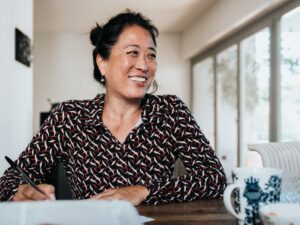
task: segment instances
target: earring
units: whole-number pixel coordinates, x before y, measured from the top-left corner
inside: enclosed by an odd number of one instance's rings
[[[106,82],[105,81],[105,79],[104,75],[102,75],[100,81],[102,83]]]

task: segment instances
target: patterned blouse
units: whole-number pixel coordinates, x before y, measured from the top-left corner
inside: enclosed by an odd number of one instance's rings
[[[102,114],[104,103],[104,93],[91,100],[75,100],[62,103],[54,109],[26,149],[19,157],[16,162],[35,183],[44,183],[46,174],[47,176],[59,158],[63,163],[74,199],[85,199],[108,189],[140,184],[148,188],[149,194],[145,202],[147,204],[160,204],[174,202],[190,201],[203,198],[217,198],[222,196],[226,183],[226,179],[223,168],[210,145],[187,108],[182,101],[175,96],[156,96],[147,94],[142,102],[142,122],[129,133],[124,143],[120,143],[110,132],[102,122]],[[17,190],[18,186],[25,182],[9,167],[0,179],[0,200],[4,201],[11,199]],[[186,169],[187,174],[177,178],[173,178],[174,164],[177,158],[181,159]]]

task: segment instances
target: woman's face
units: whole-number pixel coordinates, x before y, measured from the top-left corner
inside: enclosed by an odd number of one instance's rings
[[[98,56],[97,61],[98,66],[102,74],[105,75],[106,83],[106,88],[107,94],[132,100],[133,99],[142,99],[149,88],[150,87],[155,75],[157,65],[156,58],[156,49],[149,31],[137,25],[133,25],[124,29],[124,30],[120,35],[116,43],[111,50],[111,54],[109,58],[105,60]]]

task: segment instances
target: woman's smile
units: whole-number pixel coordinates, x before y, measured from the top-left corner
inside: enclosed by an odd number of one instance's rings
[[[145,76],[129,76],[129,79],[134,82],[136,83],[145,84],[148,78]]]

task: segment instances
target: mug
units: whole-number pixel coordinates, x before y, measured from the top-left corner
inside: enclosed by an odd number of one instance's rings
[[[300,203],[300,173],[298,172],[283,171],[282,184],[280,201],[283,203]]]
[[[258,225],[262,224],[259,217],[259,209],[260,205],[271,203],[275,203],[280,201],[281,186],[282,176],[282,170],[273,168],[235,168],[232,172],[233,183],[227,186],[225,190],[223,199],[225,207],[232,215],[238,219],[238,225]],[[235,195],[232,203],[232,192]],[[234,203],[234,206],[231,204]]]

